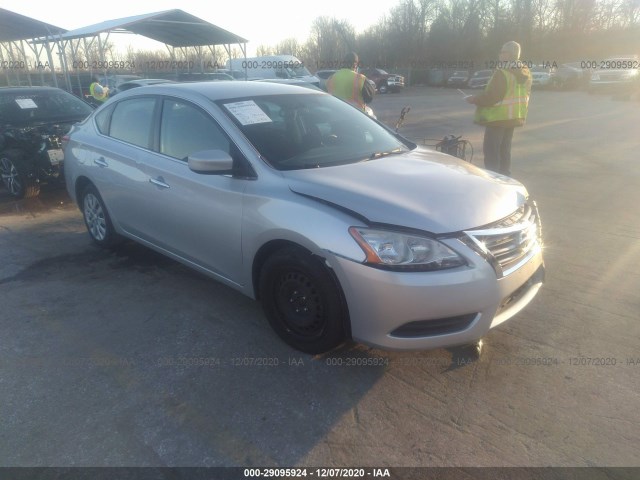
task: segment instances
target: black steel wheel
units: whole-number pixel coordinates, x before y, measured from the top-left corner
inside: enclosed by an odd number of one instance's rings
[[[266,260],[261,271],[259,283],[259,293],[264,311],[271,326],[284,341],[291,346],[306,353],[317,354],[331,350],[345,341],[346,337],[345,327],[347,319],[347,310],[342,299],[339,285],[321,259],[315,257],[300,248],[290,247],[278,251]]]
[[[120,239],[113,226],[103,201],[95,186],[90,183],[83,191],[79,203],[82,211],[85,224],[91,238],[98,246],[106,248],[113,247]]]
[[[11,196],[18,199],[38,196],[40,189],[39,185],[28,178],[24,171],[24,154],[19,150],[6,150],[0,154],[0,173],[3,184]]]

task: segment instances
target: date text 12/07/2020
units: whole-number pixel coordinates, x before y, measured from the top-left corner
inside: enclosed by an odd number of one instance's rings
[[[306,468],[247,468],[243,470],[244,478],[304,478],[308,477],[327,478],[337,478],[341,479],[348,478],[378,478],[391,478],[391,473],[389,468]]]

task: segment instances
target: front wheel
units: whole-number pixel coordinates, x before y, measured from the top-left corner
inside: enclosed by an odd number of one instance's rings
[[[119,237],[112,225],[111,221],[103,201],[95,186],[90,184],[82,191],[80,202],[81,207],[85,224],[92,240],[100,247],[107,248],[114,246],[118,242]]]
[[[323,262],[300,248],[291,247],[280,250],[267,259],[261,271],[259,282],[259,292],[264,311],[271,326],[286,343],[301,351],[312,354],[324,353],[336,347],[345,341],[346,335],[345,327],[348,316],[346,307],[342,300],[340,288]]]
[[[29,198],[38,196],[40,189],[38,184],[28,179],[24,172],[24,154],[18,150],[8,150],[0,153],[0,174],[4,185],[11,196],[18,199],[25,198]]]

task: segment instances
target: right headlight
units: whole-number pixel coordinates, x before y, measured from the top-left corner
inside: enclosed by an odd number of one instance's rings
[[[366,263],[372,266],[393,270],[432,271],[453,268],[466,265],[465,259],[444,244],[431,238],[385,230],[360,227],[350,227],[349,232],[366,254]]]

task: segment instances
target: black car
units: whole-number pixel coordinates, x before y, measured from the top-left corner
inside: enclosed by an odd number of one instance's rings
[[[119,84],[114,90],[109,92],[109,96],[113,96],[124,91],[134,88],[165,83],[175,83],[174,81],[166,79],[136,79]]]
[[[76,122],[81,121],[91,113],[92,107],[85,102],[61,89],[49,87],[0,87],[0,172],[3,183],[10,195],[16,198],[33,197],[39,194],[41,183],[59,179],[63,181],[62,171],[64,158],[61,142],[62,138]]]
[[[375,83],[378,93],[397,92],[401,91],[405,85],[405,81],[403,76],[396,74],[391,74],[379,68],[365,68],[358,71],[363,74],[367,77],[367,78]]]
[[[469,73],[466,71],[455,71],[447,80],[447,87],[456,88],[465,88],[469,80]]]

